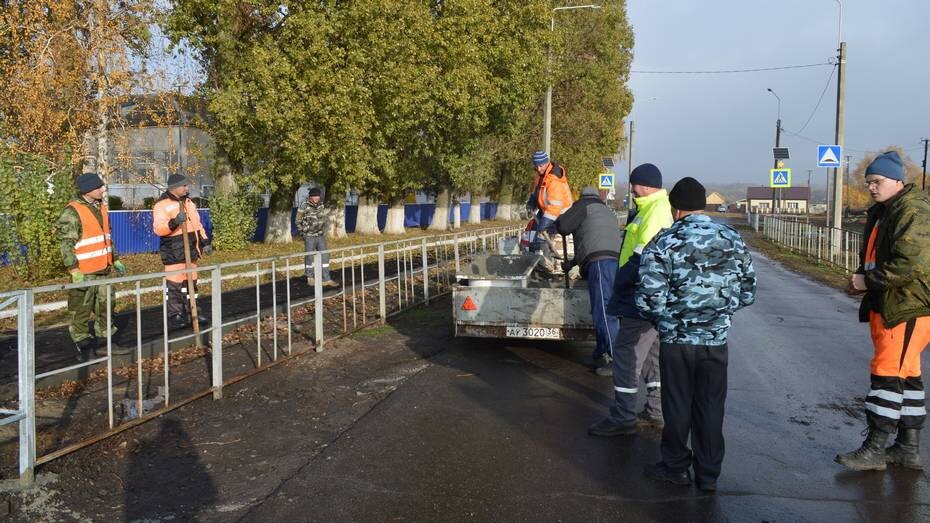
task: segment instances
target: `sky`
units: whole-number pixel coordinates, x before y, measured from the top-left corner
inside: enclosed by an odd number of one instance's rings
[[[836,71],[817,111],[813,111],[834,67],[826,66],[735,74],[658,74],[632,73],[629,85],[636,99],[629,119],[634,121],[633,166],[650,161],[661,168],[667,186],[684,176],[692,176],[708,185],[736,183],[767,185],[774,143],[778,104],[769,87],[781,98],[782,145],[789,148],[795,185],[806,185],[809,169],[813,171],[813,186],[825,185],[827,169],[816,167],[817,145],[835,143]],[[824,63],[836,56],[839,10],[835,0],[628,0],[628,15],[635,34],[633,71],[698,71],[750,69]],[[847,43],[846,84],[846,151],[853,167],[869,151],[880,151],[890,145],[901,145],[915,164],[923,160],[922,138],[930,138],[930,47],[927,30],[930,25],[930,0],[843,0],[842,37]],[[615,168],[624,180],[628,165],[625,158]],[[813,113],[813,117],[798,137],[797,133]]]

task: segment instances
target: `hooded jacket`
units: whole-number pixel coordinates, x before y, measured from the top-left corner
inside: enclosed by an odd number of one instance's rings
[[[584,196],[573,204],[569,209],[556,220],[555,225],[559,235],[573,235],[575,253],[574,264],[579,265],[583,276],[586,275],[586,264],[595,259],[617,258],[622,238],[616,216],[596,195],[590,196]]]
[[[920,316],[930,316],[930,197],[912,184],[907,184],[900,194],[886,202],[873,205],[869,210],[860,255],[860,266],[856,272],[865,276],[867,290],[860,307],[860,321],[867,322],[869,310],[880,313],[887,328]],[[876,230],[874,267],[866,264],[866,250],[873,230]]]

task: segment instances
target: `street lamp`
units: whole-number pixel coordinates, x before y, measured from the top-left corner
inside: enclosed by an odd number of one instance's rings
[[[551,116],[552,94],[551,66],[552,56],[552,46],[550,41],[547,54],[547,87],[544,111],[544,148],[546,153],[550,155],[551,149]],[[555,13],[558,11],[563,11],[585,9],[601,9],[600,5],[592,5],[565,6],[553,8],[550,23],[550,33],[554,34]]]
[[[777,98],[777,114],[776,129],[775,146],[776,148],[780,146],[780,132],[781,128],[780,111],[781,101],[779,96],[771,88],[767,88],[767,91]],[[772,191],[772,212],[775,213],[776,197],[776,190],[773,186]],[[773,168],[778,168],[778,160],[775,158]]]

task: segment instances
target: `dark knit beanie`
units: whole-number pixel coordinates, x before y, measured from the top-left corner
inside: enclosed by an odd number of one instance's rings
[[[654,165],[650,163],[646,163],[638,166],[633,170],[630,176],[630,185],[635,184],[655,188],[662,188],[662,175],[659,169]]]
[[[308,197],[318,196],[322,196],[322,192],[320,188],[318,187],[313,187],[308,190]]]
[[[104,183],[97,173],[84,173],[76,178],[76,186],[80,194],[86,194],[104,185]]]
[[[190,185],[190,182],[188,178],[182,175],[178,174],[171,174],[168,179],[168,189],[172,189],[186,185]]]
[[[905,181],[903,163],[897,152],[893,151],[888,151],[876,157],[866,169],[865,175],[873,174],[882,176],[891,179],[901,181]]]
[[[676,183],[669,194],[669,200],[672,207],[678,210],[685,211],[693,211],[704,210],[706,206],[706,191],[704,186],[694,178],[686,177]]]

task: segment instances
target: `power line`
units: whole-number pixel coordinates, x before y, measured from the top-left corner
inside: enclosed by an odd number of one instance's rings
[[[643,74],[722,74],[745,73],[770,71],[816,67],[831,65],[835,65],[829,62],[820,63],[774,67],[745,69],[719,70],[701,70],[679,71],[642,70],[631,70],[630,73]]]
[[[835,66],[831,71],[826,83],[814,108],[802,127],[796,132],[785,130],[788,134],[795,135],[799,133],[804,131],[818,110],[829,87],[833,76],[836,70]]]

